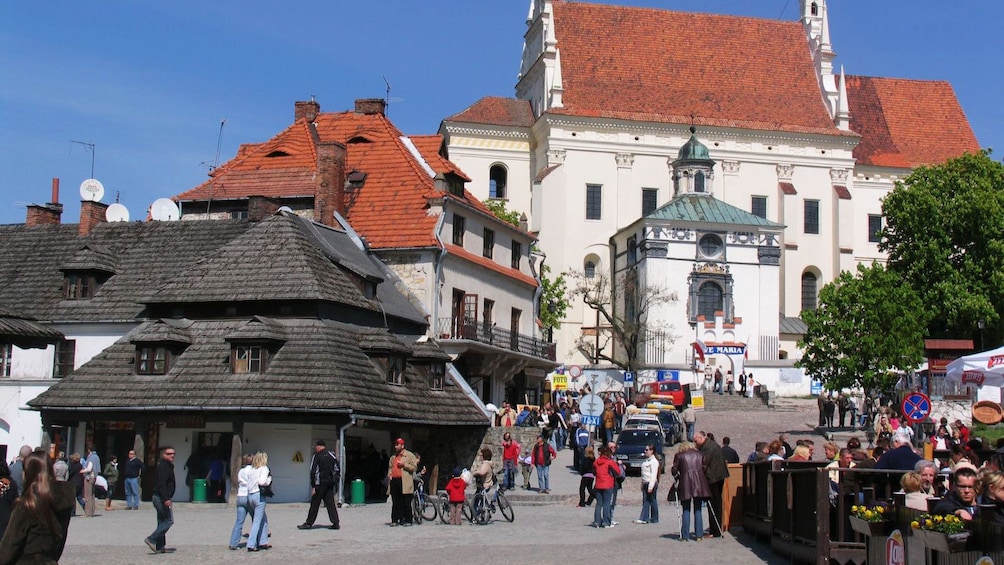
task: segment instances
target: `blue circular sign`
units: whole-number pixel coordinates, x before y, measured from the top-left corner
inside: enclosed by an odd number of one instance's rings
[[[903,399],[901,406],[901,413],[911,424],[922,421],[930,415],[931,411],[931,400],[926,394],[919,392],[912,392]]]

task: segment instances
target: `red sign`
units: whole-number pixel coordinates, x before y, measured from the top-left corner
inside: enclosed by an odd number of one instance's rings
[[[892,532],[887,539],[885,544],[886,554],[886,565],[905,565],[905,554],[902,535],[898,529]]]
[[[925,420],[931,414],[932,406],[930,399],[926,394],[919,392],[912,392],[903,399],[901,406],[901,413],[911,424]]]

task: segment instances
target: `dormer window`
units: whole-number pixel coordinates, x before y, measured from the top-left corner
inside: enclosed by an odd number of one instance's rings
[[[136,350],[136,375],[165,375],[169,371],[170,365],[170,351],[164,344],[139,344]]]
[[[433,363],[429,368],[430,389],[440,391],[445,389],[445,364]]]
[[[266,370],[268,362],[269,352],[265,345],[257,344],[233,344],[231,348],[231,366],[233,374],[263,373]]]
[[[374,359],[384,372],[387,382],[394,385],[405,385],[404,375],[405,371],[405,358],[398,356],[391,356],[389,357],[383,357]]]
[[[108,277],[103,273],[89,272],[68,272],[64,274],[63,289],[63,298],[69,300],[88,300],[93,298],[100,286]]]

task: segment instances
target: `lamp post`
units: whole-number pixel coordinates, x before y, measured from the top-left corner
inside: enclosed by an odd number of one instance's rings
[[[986,320],[982,318],[978,320],[977,324],[980,331],[980,351],[983,351],[984,347],[984,330],[986,326]]]

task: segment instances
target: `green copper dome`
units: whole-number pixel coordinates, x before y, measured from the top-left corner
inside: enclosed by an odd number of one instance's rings
[[[680,148],[678,155],[678,160],[710,160],[710,156],[707,147],[698,140],[695,134],[696,128],[691,126],[690,130],[692,135],[688,141]]]

